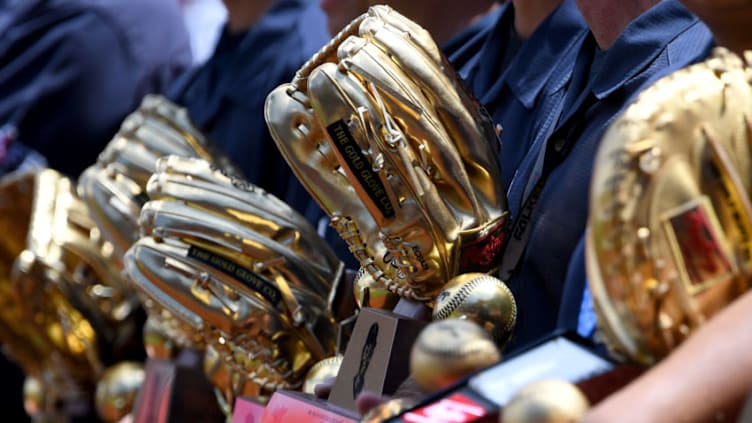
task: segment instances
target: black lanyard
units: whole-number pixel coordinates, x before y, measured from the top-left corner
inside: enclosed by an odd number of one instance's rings
[[[588,93],[577,112],[568,119],[567,123],[554,132],[546,142],[544,160],[540,176],[525,200],[521,209],[513,223],[502,253],[502,262],[500,267],[499,276],[503,281],[508,281],[519,265],[526,248],[530,235],[532,219],[537,205],[549,176],[566,158],[571,151],[575,142],[581,135],[592,113],[593,106],[598,100],[592,93]]]

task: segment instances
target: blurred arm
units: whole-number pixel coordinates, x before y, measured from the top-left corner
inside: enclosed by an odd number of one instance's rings
[[[584,422],[609,422],[632,421],[649,422],[702,422],[711,421],[721,413],[725,413],[727,418],[737,413],[746,395],[752,387],[752,355],[749,351],[752,341],[752,291],[737,300],[709,321],[673,353],[637,380],[598,405],[585,417]]]

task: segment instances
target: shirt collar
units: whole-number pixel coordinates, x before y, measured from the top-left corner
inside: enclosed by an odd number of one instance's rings
[[[249,29],[243,48],[249,48],[251,43],[261,40],[266,44],[268,37],[281,37],[294,32],[298,37],[301,44],[299,52],[284,52],[288,54],[304,54],[309,51],[311,55],[323,47],[322,39],[328,40],[330,36],[326,32],[326,16],[315,0],[277,0],[256,24]]]
[[[488,30],[493,27],[497,19],[497,15],[502,11],[503,7],[488,13],[464,29],[453,35],[445,42],[440,46],[443,53],[448,56],[453,57],[456,53],[460,53],[467,48],[475,44],[477,39],[484,39],[487,35]]]
[[[491,97],[489,91],[496,80],[498,80],[503,72],[500,73],[495,69],[506,46],[505,39],[509,26],[513,24],[513,11],[511,3],[505,3],[500,7],[495,20],[482,39],[475,39],[474,41],[481,41],[479,49],[477,53],[473,58],[469,68],[465,75],[461,75],[467,78],[472,89],[476,96],[484,103],[488,103],[484,99]]]
[[[603,59],[602,69],[609,70],[598,74],[592,82],[591,87],[592,92],[599,100],[605,98],[625,84],[653,62],[665,48],[667,44],[697,23],[698,19],[676,0],[663,0],[629,24],[611,48],[607,50],[606,55]],[[670,34],[672,39],[665,38]]]
[[[493,96],[497,96],[505,82],[517,98],[528,108],[532,108],[538,96],[542,92],[548,81],[556,78],[568,80],[571,75],[573,66],[577,55],[577,48],[588,32],[587,27],[573,0],[565,0],[538,28],[522,47],[502,77],[492,89]],[[557,90],[560,84],[553,83],[549,85],[551,91]]]

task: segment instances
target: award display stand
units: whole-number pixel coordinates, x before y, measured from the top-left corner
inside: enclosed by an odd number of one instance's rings
[[[359,314],[345,352],[342,364],[328,399],[330,403],[352,411],[356,411],[356,399],[361,392],[368,391],[376,394],[391,395],[409,375],[409,362],[410,352],[414,341],[427,322],[423,320],[425,306],[418,304],[398,305],[394,312],[368,308],[364,308]]]
[[[645,370],[641,367],[617,365],[591,352],[576,335],[562,334],[553,336],[518,353],[507,357],[499,363],[475,374],[449,388],[432,395],[413,408],[387,421],[407,423],[445,422],[449,415],[454,423],[497,421],[499,412],[517,391],[534,382],[550,379],[555,379],[568,381],[578,386],[593,405],[636,378]]]
[[[263,414],[265,410],[265,405],[252,398],[237,397],[233,408],[232,423],[258,423],[262,421]]]
[[[364,307],[358,314],[343,359],[339,372],[327,400],[320,399],[308,394],[292,391],[276,391],[263,411],[262,423],[299,423],[303,422],[322,423],[355,423],[361,421],[356,406],[356,398],[362,391],[368,391],[378,394],[389,395],[395,392],[399,386],[409,376],[409,358],[412,345],[418,334],[426,324],[430,311],[424,305],[408,302],[401,302],[393,312]],[[234,420],[233,423],[256,422],[253,420]]]
[[[292,391],[277,391],[272,396],[264,411],[260,423],[358,423],[360,419],[358,413],[337,406],[308,394]],[[253,420],[246,420],[241,423],[256,422]]]
[[[225,417],[218,405],[214,391],[203,372],[202,357],[200,352],[189,350],[183,350],[176,360],[148,359],[145,368],[145,378],[144,383],[136,399],[133,411],[133,423],[161,423],[182,421],[225,422]]]

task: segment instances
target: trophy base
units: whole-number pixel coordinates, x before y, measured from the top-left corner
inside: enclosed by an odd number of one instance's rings
[[[194,351],[187,350],[182,352],[180,357],[174,361],[161,359],[148,359],[145,368],[145,379],[137,397],[133,411],[133,423],[162,423],[179,421],[224,422],[225,418],[218,405],[214,391],[204,374],[202,364],[201,353]]]
[[[452,422],[475,422],[498,421],[498,413],[520,389],[532,383],[549,379],[565,380],[578,386],[589,400],[591,404],[595,404],[637,378],[645,370],[639,367],[618,365],[595,354],[585,347],[582,340],[575,334],[563,334],[553,336],[521,352],[506,358],[501,362],[481,371],[446,389],[430,396],[413,408],[388,421],[407,423],[445,422],[444,416],[452,416]]]
[[[299,423],[303,422],[310,423],[357,423],[361,420],[358,414],[307,394],[291,391],[277,391],[272,396],[264,411],[260,423]],[[243,421],[243,423],[249,423],[249,421]]]
[[[409,375],[409,358],[412,345],[418,334],[427,323],[408,316],[378,309],[364,308],[359,313],[338,374],[328,399],[331,404],[356,412],[356,398],[363,391],[390,396]]]

